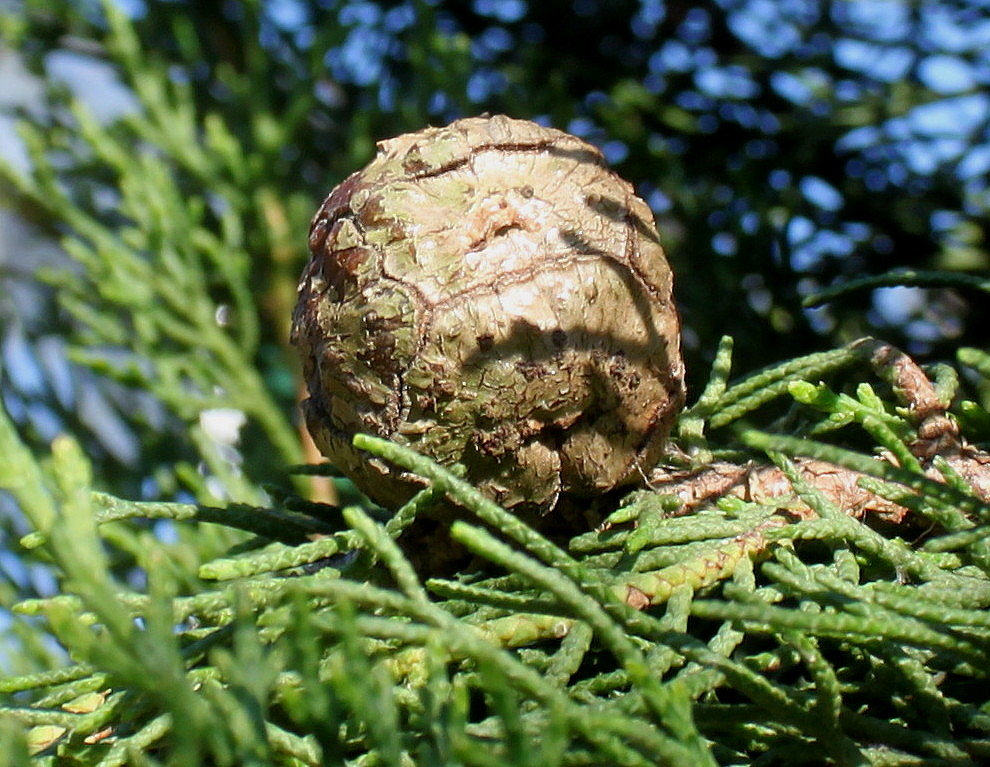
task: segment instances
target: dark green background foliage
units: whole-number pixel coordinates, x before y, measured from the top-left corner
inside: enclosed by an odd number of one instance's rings
[[[941,534],[918,548],[842,516],[807,488],[797,488],[823,519],[779,534],[766,566],[750,568],[748,554],[732,560],[731,537],[775,513],[774,505],[728,503],[668,526],[664,509],[648,493],[618,513],[646,533],[588,534],[564,554],[426,464],[415,464],[482,520],[529,553],[509,552],[463,524],[455,536],[509,576],[471,583],[430,582],[430,599],[391,542],[420,508],[438,502],[431,492],[380,528],[353,506],[345,513],[302,500],[309,480],[285,468],[308,458],[297,430],[298,364],[287,344],[310,216],[330,188],[373,156],[376,140],[468,115],[503,112],[581,134],[653,205],[674,271],[693,403],[708,380],[721,336],[734,336],[733,375],[825,350],[725,391],[729,347],[725,343],[704,402],[683,420],[679,436],[700,460],[732,445],[726,428],[706,446],[703,429],[738,420],[774,398],[819,403],[780,423],[765,410],[750,423],[803,437],[829,435],[867,453],[878,444],[897,454],[915,437],[904,403],[862,368],[837,381],[857,397],[815,399],[795,382],[835,374],[856,356],[839,346],[867,333],[885,337],[928,361],[955,360],[958,347],[985,348],[986,284],[967,275],[987,269],[990,20],[984,2],[477,0],[403,2],[18,2],[0,5],[0,55],[16,55],[41,86],[29,103],[3,109],[20,117],[25,169],[0,164],[0,203],[42,241],[62,249],[39,270],[29,253],[0,260],[0,742],[15,742],[13,721],[71,725],[82,735],[61,741],[59,757],[84,764],[398,764],[402,752],[428,764],[689,763],[708,757],[699,730],[720,763],[807,763],[809,748],[835,763],[986,759],[987,511],[960,482],[947,494],[923,481],[913,508]],[[948,366],[932,369],[974,443],[990,439],[984,352],[961,350],[963,380]],[[647,613],[632,613],[614,599],[622,580],[660,576],[670,602]],[[867,283],[814,310],[802,306],[816,291],[899,270],[940,271]],[[901,312],[885,312],[876,285],[922,282],[923,297]],[[110,702],[92,714],[69,714],[60,707],[75,695],[112,688]],[[234,444],[217,436],[209,420],[226,409],[246,416]],[[705,563],[724,555],[739,565],[725,590],[705,578]],[[749,436],[780,463],[801,444]],[[66,67],[101,73],[96,91],[73,88]],[[90,746],[81,737],[115,724],[119,743]],[[348,482],[332,480],[344,506],[356,500]],[[18,749],[0,749],[0,763],[22,764]],[[537,646],[507,654],[530,630]],[[575,627],[561,643],[553,632],[563,619]],[[416,678],[409,688],[392,683],[397,669]]]
[[[871,291],[861,291],[822,311],[801,310],[802,297],[836,281],[902,268],[985,269],[986,165],[969,161],[987,152],[986,120],[964,119],[987,71],[986,18],[980,3],[715,2],[546,2],[266,3],[136,3],[137,17],[124,35],[111,32],[98,3],[30,3],[5,22],[6,38],[42,77],[60,49],[110,64],[119,82],[136,93],[141,117],[107,127],[106,137],[129,164],[153,158],[162,183],[189,209],[170,226],[202,228],[230,247],[222,216],[237,220],[236,251],[225,256],[233,281],[206,265],[202,277],[212,302],[232,304],[238,342],[285,413],[294,396],[286,329],[309,217],[330,187],[369,159],[379,138],[485,111],[543,119],[602,144],[617,170],[657,207],[661,231],[676,273],[678,301],[684,315],[689,377],[696,391],[720,334],[732,330],[742,370],[875,332],[943,357],[979,335],[985,320],[981,302],[960,304],[956,296],[936,291],[893,327],[870,306]],[[77,118],[64,107],[64,88],[53,80],[46,103],[31,105],[31,121],[42,127],[37,149],[56,159],[55,174],[67,197],[118,233],[136,218],[113,204],[122,173],[78,136]],[[73,228],[45,193],[39,201],[17,194],[7,198],[47,232]],[[164,230],[139,244],[152,252],[171,242],[179,252],[203,248]],[[976,76],[941,79],[929,73],[948,58]],[[95,304],[89,288],[80,294],[97,310],[120,308],[119,295]],[[239,306],[235,288],[258,297],[257,307]],[[154,449],[167,454],[175,449],[162,440]],[[931,120],[933,103],[944,111]]]

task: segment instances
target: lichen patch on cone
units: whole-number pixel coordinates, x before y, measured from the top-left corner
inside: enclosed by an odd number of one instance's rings
[[[503,505],[550,510],[562,493],[588,497],[634,481],[657,460],[684,394],[678,318],[671,297],[671,275],[649,209],[626,182],[607,169],[598,150],[575,137],[530,122],[498,116],[466,119],[381,142],[376,159],[335,188],[314,217],[310,235],[311,258],[301,278],[292,338],[302,357],[309,397],[304,406],[308,426],[321,451],[375,501],[394,507],[418,489],[414,480],[352,449],[351,437],[361,431],[405,443],[445,464],[464,463],[470,481]]]

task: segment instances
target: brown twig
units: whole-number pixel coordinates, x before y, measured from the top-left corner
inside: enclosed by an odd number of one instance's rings
[[[948,467],[971,485],[978,497],[990,501],[990,455],[965,443],[954,420],[947,413],[948,403],[941,401],[933,384],[920,367],[907,354],[886,342],[868,338],[855,344],[856,351],[873,369],[880,378],[890,384],[915,426],[916,437],[908,446],[929,477],[944,482],[945,478],[938,467],[939,459],[944,460]],[[732,496],[754,501],[765,502],[793,494],[793,488],[784,473],[775,466],[751,462],[741,465],[728,462],[716,462],[695,470],[653,474],[649,483],[657,492],[676,495],[682,503],[681,513],[686,514],[724,496]],[[860,485],[861,473],[819,459],[797,458],[794,464],[801,477],[839,508],[857,517],[873,513],[886,521],[900,523],[909,512],[905,507],[877,495]],[[892,456],[884,456],[884,460],[895,462]],[[813,513],[809,509],[795,513]]]

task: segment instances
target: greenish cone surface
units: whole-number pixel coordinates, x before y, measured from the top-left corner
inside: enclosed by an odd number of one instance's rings
[[[684,393],[678,317],[671,298],[672,276],[648,207],[627,183],[608,169],[599,150],[570,135],[526,121],[497,116],[465,119],[381,142],[376,159],[332,190],[313,220],[310,237],[311,258],[301,279],[293,337],[303,359],[309,394],[305,407],[308,426],[322,452],[374,500],[391,507],[407,499],[422,481],[359,453],[350,445],[354,433],[370,433],[405,443],[445,464],[464,463],[470,481],[503,505],[551,509],[560,495],[591,496],[633,481],[657,461]]]

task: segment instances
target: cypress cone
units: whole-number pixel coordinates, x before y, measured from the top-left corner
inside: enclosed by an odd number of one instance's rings
[[[606,164],[598,149],[566,133],[525,121],[498,116],[465,119],[380,142],[375,160],[334,188],[313,219],[310,234],[311,257],[301,278],[292,336],[302,358],[309,397],[303,406],[308,426],[322,453],[375,501],[393,508],[410,497],[422,481],[360,453],[350,444],[354,433],[371,433],[412,447],[446,465],[463,464],[468,480],[504,506],[548,512],[562,496],[591,497],[635,481],[658,460],[684,394],[678,315],[671,298],[672,276],[649,207]]]

